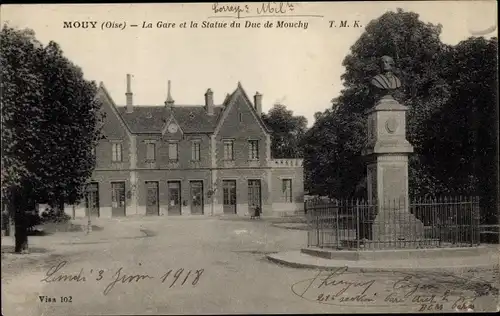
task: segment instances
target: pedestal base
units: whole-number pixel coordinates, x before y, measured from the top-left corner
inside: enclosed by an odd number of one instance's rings
[[[415,241],[424,239],[424,224],[406,209],[391,210],[381,209],[376,216],[372,225],[372,233],[371,240],[384,242],[387,241]]]

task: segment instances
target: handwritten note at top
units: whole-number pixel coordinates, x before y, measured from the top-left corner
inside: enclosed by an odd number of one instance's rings
[[[271,17],[282,17],[289,16],[287,17],[309,16],[307,15],[299,15],[295,14],[296,5],[290,2],[266,2],[255,4],[221,4],[217,2],[212,4],[212,12],[214,15],[210,18],[248,18]]]

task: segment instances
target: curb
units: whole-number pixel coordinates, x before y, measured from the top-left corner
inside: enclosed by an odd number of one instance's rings
[[[107,232],[101,231],[91,232],[88,236],[86,233],[74,235],[66,239],[62,242],[59,242],[55,244],[70,245],[74,245],[97,244],[101,244],[108,243],[114,241],[133,239],[141,239],[151,237],[157,234],[153,231],[141,227],[137,229],[132,233],[124,234],[117,233],[115,234],[110,234],[110,230],[108,228]]]
[[[497,269],[497,264],[492,263],[473,265],[475,266],[450,266],[446,267],[440,266],[431,266],[409,267],[391,267],[381,268],[361,266],[357,265],[355,261],[348,265],[340,263],[335,264],[333,261],[331,265],[312,264],[288,261],[284,259],[279,258],[272,254],[270,254],[265,256],[269,261],[280,265],[298,269],[333,270],[337,270],[341,268],[348,268],[350,272],[391,272],[396,271],[400,272],[417,271],[428,271],[430,270],[434,272],[448,272],[452,271],[457,273],[480,269]]]
[[[274,223],[270,225],[277,228],[278,228],[290,230],[304,231],[308,231],[308,229],[306,228],[301,228],[290,226],[284,225],[280,225],[280,223]]]

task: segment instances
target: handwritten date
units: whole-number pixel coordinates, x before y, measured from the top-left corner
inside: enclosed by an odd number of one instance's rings
[[[121,267],[112,275],[110,279],[107,278],[108,272],[102,268],[95,271],[92,268],[86,275],[83,268],[77,273],[66,273],[61,270],[69,263],[67,261],[63,261],[49,268],[41,282],[52,283],[62,282],[83,283],[89,281],[102,282],[108,282],[103,292],[104,295],[108,295],[118,284],[124,284],[137,283],[149,280],[159,279],[162,284],[169,284],[169,288],[176,286],[196,286],[204,272],[204,269],[189,270],[182,268],[176,270],[170,269],[159,277],[156,277],[147,273],[137,274],[126,274],[123,267]]]

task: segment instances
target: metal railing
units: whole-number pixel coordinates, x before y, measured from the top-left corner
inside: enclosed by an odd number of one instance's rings
[[[356,250],[420,248],[455,247],[473,247],[479,245],[480,239],[480,233],[479,200],[474,197],[447,197],[435,199],[431,198],[421,199],[408,203],[404,200],[393,200],[380,203],[361,200],[310,200],[305,203],[306,218],[308,225],[308,247],[332,248],[337,249]]]

